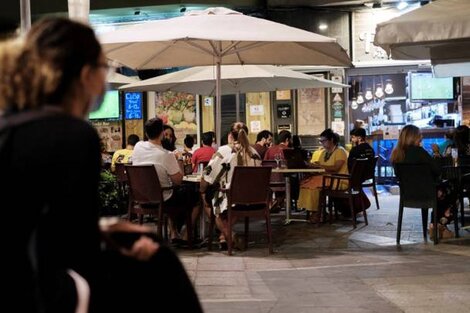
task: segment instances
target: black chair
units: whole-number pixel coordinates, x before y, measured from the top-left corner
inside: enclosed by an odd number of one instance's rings
[[[323,214],[328,205],[329,219],[331,224],[333,216],[333,210],[332,199],[347,199],[351,213],[353,227],[356,228],[356,213],[363,212],[365,224],[368,225],[367,213],[362,200],[363,194],[362,188],[363,178],[363,174],[370,163],[368,159],[355,159],[351,170],[351,174],[324,174],[320,199]],[[348,181],[348,188],[344,190],[339,189],[341,181]],[[362,207],[357,211],[355,204],[358,204]],[[328,204],[326,204],[326,198],[328,198]]]
[[[434,227],[433,231],[434,243],[438,244],[437,196],[437,185],[436,180],[432,173],[430,166],[427,164],[399,163],[395,165],[395,171],[398,181],[400,190],[399,213],[398,217],[397,238],[396,237],[397,244],[400,244],[401,231],[404,207],[421,209],[423,238],[427,242],[427,234],[428,212],[429,207],[433,209],[433,218],[432,218]]]
[[[260,217],[265,218],[268,243],[269,253],[273,253],[272,242],[272,233],[269,206],[269,184],[271,172],[271,167],[263,166],[258,167],[254,166],[237,166],[234,170],[230,186],[230,189],[224,190],[227,194],[228,206],[228,211],[227,215],[228,219],[228,233],[232,234],[232,221],[238,217],[244,218],[245,228],[244,239],[246,248],[248,245],[249,217]],[[233,244],[232,236],[227,237],[228,249],[228,254],[232,256]]]
[[[362,186],[363,188],[368,187],[372,187],[373,189],[373,193],[375,198],[377,210],[379,210],[380,209],[377,192],[376,183],[375,169],[377,164],[378,158],[378,156],[368,159],[369,161],[365,170],[363,173],[363,181]]]

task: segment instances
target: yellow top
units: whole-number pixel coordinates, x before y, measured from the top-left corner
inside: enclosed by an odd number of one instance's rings
[[[320,157],[320,156],[324,150],[324,148],[319,148],[319,149],[315,151],[312,155],[310,162],[311,163],[315,163],[319,161]]]
[[[133,150],[127,149],[121,149],[114,152],[111,163],[111,171],[114,172],[115,170],[115,163],[129,163],[129,158],[132,156]]]

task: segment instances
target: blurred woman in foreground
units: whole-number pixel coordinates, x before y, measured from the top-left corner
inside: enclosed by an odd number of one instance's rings
[[[76,304],[87,310],[86,298],[77,297],[76,290],[88,285],[91,296],[89,312],[152,312],[157,304],[172,300],[175,293],[182,301],[171,302],[184,312],[201,312],[200,305],[189,280],[177,257],[169,250],[151,239],[149,229],[136,225],[119,223],[106,226],[105,232],[108,244],[114,248],[103,252],[101,248],[101,234],[98,224],[98,186],[101,160],[99,138],[93,127],[85,120],[90,110],[99,106],[105,91],[105,81],[108,65],[93,31],[89,26],[63,18],[47,18],[33,25],[23,43],[9,44],[0,52],[0,110],[4,113],[1,122],[7,122],[32,114],[32,119],[2,133],[2,143],[0,147],[0,159],[4,167],[2,179],[9,182],[1,190],[2,208],[10,208],[2,213],[7,223],[3,226],[1,239],[5,253],[2,280],[8,285],[2,304],[9,308],[8,301],[19,312],[75,312]],[[125,236],[115,237],[113,230],[124,232]]]

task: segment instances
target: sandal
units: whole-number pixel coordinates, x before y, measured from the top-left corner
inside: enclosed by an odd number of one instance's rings
[[[319,224],[321,221],[321,215],[319,211],[310,211],[309,214],[307,221],[308,223],[313,224]]]

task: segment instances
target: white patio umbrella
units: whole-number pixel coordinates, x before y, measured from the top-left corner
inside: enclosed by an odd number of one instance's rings
[[[293,89],[306,88],[340,87],[344,88],[350,86],[328,80],[297,72],[277,66],[267,65],[223,65],[221,68],[221,94],[224,95],[240,93],[269,91]],[[209,96],[215,96],[216,66],[198,66],[148,79],[122,86],[120,89],[128,91],[170,91],[184,92]]]
[[[398,17],[377,25],[374,44],[379,46],[386,50],[389,55],[394,59],[413,60],[431,60],[432,65],[441,64],[466,62],[470,61],[470,0],[438,0]]]
[[[239,93],[270,91],[291,89],[308,88],[348,87],[350,86],[328,80],[297,72],[281,67],[269,65],[221,65],[221,95],[237,94],[236,112],[237,120],[239,117]],[[156,91],[160,92],[169,91],[173,91],[184,92],[209,96],[215,96],[216,66],[200,66],[190,68],[141,81],[120,87],[121,90],[132,91]]]
[[[348,67],[352,64],[347,54],[334,39],[259,18],[247,16],[235,11],[224,8],[210,8],[203,11],[190,11],[185,16],[164,20],[160,20],[127,27],[103,34],[100,38],[105,50],[107,57],[135,69],[148,69],[181,66],[216,65],[216,130],[218,140],[220,140],[221,111],[220,64],[228,64],[321,65],[341,66]]]
[[[134,83],[139,81],[139,79],[132,77],[130,77],[114,72],[107,74],[106,80],[108,84],[109,83],[111,87],[116,88],[117,88],[124,85]]]

